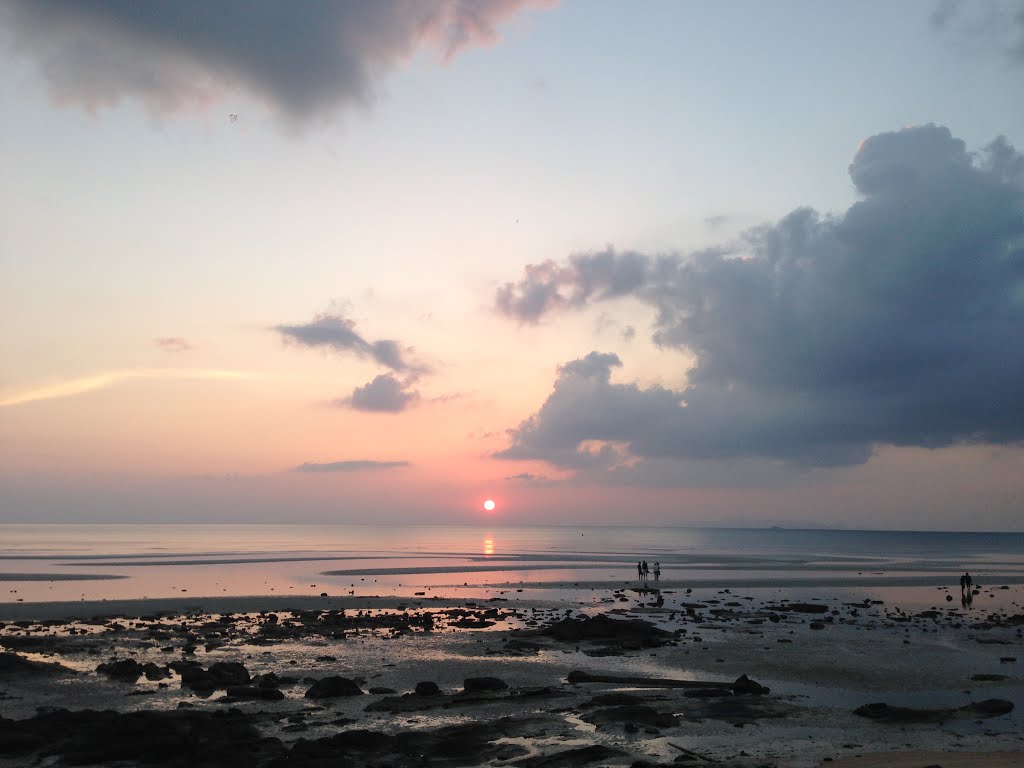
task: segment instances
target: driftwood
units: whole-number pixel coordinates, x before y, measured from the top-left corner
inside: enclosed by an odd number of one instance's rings
[[[734,682],[682,680],[677,679],[637,677],[595,674],[574,670],[567,677],[568,683],[607,683],[640,687],[658,687],[729,690],[735,693],[747,693],[762,694],[770,692],[768,688],[759,684],[743,675]]]

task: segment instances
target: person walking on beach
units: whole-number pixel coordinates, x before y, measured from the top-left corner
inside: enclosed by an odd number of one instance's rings
[[[642,563],[638,561],[637,565],[638,575],[638,580],[643,580],[643,570]]]
[[[649,574],[649,569],[648,564],[645,559],[642,563],[642,567],[643,581],[647,581]]]
[[[960,581],[962,596],[965,592],[970,594],[972,590],[973,586],[973,582],[972,578],[969,573],[970,572],[965,572],[963,576],[961,576]]]
[[[653,570],[654,576],[655,581],[659,581],[661,572],[660,562],[655,561]]]

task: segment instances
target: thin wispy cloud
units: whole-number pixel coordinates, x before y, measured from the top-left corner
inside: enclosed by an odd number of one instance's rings
[[[321,463],[305,462],[292,470],[300,473],[347,473],[364,471],[393,469],[406,467],[411,464],[407,461],[346,460],[333,462]]]
[[[154,345],[161,350],[169,352],[181,352],[193,350],[195,348],[184,337],[158,337],[153,340]]]
[[[289,4],[270,0],[181,0],[138,3],[127,0],[99,0],[95,2],[12,0],[0,7],[0,27],[15,54],[32,62],[56,101],[82,105],[89,110],[115,105],[126,99],[138,100],[157,112],[170,112],[208,104],[238,90],[258,98],[292,120],[306,120],[351,104],[367,104],[373,101],[378,80],[424,48],[436,50],[444,62],[470,47],[493,45],[498,40],[498,26],[528,7],[553,5],[542,0],[343,0],[334,2]]]
[[[387,339],[370,341],[356,331],[356,322],[339,314],[321,313],[308,323],[293,325],[283,324],[272,327],[287,342],[309,348],[323,348],[342,353],[349,353],[363,359],[369,359],[384,367],[399,373],[421,374],[427,371],[426,365],[408,360],[414,350],[401,346],[398,341]]]
[[[76,396],[108,388],[125,382],[143,380],[239,380],[256,378],[255,374],[237,371],[202,369],[178,369],[148,368],[111,371],[40,386],[7,395],[0,400],[0,408],[16,406],[34,402],[58,399]]]

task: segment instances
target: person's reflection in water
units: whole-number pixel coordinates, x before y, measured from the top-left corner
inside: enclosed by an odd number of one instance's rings
[[[967,591],[962,594],[961,602],[963,608],[968,609],[972,606],[973,600],[973,596],[971,591]]]

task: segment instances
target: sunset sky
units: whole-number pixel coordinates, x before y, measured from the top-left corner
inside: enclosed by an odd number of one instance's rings
[[[1024,5],[1017,1],[715,2],[591,0],[385,0],[366,2],[0,0],[0,324],[0,522],[336,522],[641,523],[1024,530]]]

